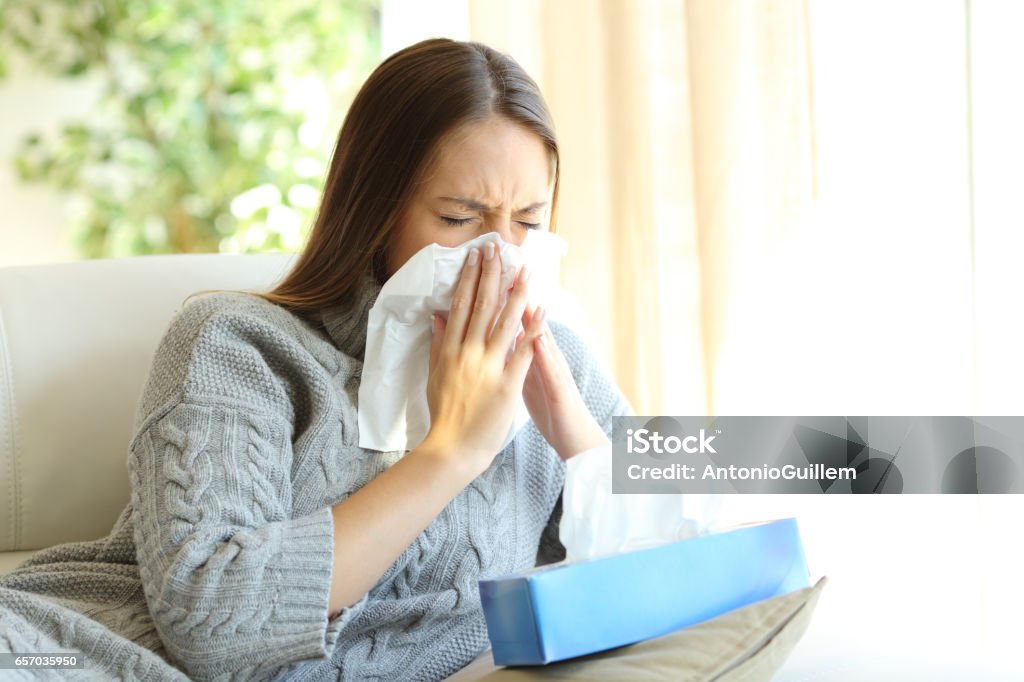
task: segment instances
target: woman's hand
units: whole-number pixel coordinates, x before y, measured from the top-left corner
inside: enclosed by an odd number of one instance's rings
[[[508,352],[516,336],[527,302],[528,270],[520,270],[504,306],[500,306],[501,261],[494,243],[487,243],[483,249],[470,251],[456,287],[447,321],[435,314],[427,386],[431,426],[425,441],[429,448],[477,475],[488,467],[507,436],[533,355],[533,342],[542,332],[541,320],[523,331],[523,340],[509,357]]]
[[[566,460],[582,452],[609,443],[606,435],[588,410],[576,385],[567,361],[556,344],[550,330],[544,322],[545,312],[543,308],[525,310],[523,318],[524,328],[531,329],[542,329],[533,342],[534,348],[533,360],[524,382],[523,393],[525,403],[534,422],[544,437],[562,459]]]

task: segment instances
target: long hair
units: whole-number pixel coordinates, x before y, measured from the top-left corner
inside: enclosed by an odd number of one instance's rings
[[[514,59],[483,44],[432,38],[403,49],[382,62],[368,78],[353,101],[339,133],[316,220],[306,244],[288,275],[270,291],[254,294],[301,315],[348,300],[357,294],[364,273],[369,273],[381,283],[386,280],[387,255],[403,211],[446,137],[464,125],[496,115],[525,127],[539,136],[549,151],[554,183],[551,217],[552,230],[557,202],[559,157],[551,116],[537,85]]]

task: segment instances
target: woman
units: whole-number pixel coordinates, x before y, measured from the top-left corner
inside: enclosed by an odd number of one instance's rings
[[[546,229],[557,198],[558,152],[548,112],[534,82],[509,58],[479,44],[430,39],[383,61],[357,95],[340,132],[317,222],[296,266],[279,286],[261,295],[224,291],[192,299],[174,319],[158,347],[138,411],[128,460],[132,500],[112,532],[122,553],[111,552],[111,538],[90,545],[90,561],[121,562],[130,552],[141,588],[125,603],[136,617],[124,618],[124,604],[90,609],[93,617],[123,638],[115,643],[94,632],[86,640],[46,630],[57,645],[93,653],[91,662],[110,673],[128,662],[124,638],[141,644],[193,678],[440,680],[466,665],[489,645],[476,581],[554,560],[565,459],[607,442],[612,415],[628,412],[628,403],[571,332],[526,305],[530,273],[520,271],[503,307],[499,305],[499,260],[490,246],[467,257],[447,320],[435,318],[427,392],[432,425],[425,440],[408,453],[366,451],[358,447],[356,403],[369,311],[383,282],[420,248],[434,242],[451,247],[491,231],[518,245],[530,229]],[[175,673],[147,651],[137,654],[132,676],[169,676]],[[533,420],[499,453],[521,395]],[[25,563],[28,572],[58,558],[53,554]],[[506,356],[521,322],[523,329],[511,355]],[[119,652],[98,664],[99,650]]]

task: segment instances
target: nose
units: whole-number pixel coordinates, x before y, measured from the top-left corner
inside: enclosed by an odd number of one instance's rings
[[[511,216],[494,216],[485,221],[481,233],[497,232],[503,241],[519,246],[523,244],[528,230],[515,221],[511,220]]]

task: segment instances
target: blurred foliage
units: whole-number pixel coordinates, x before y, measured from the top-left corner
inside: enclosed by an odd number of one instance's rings
[[[0,77],[7,71],[4,56],[16,52],[52,76],[97,78],[103,84],[96,110],[87,119],[68,123],[55,135],[36,133],[23,138],[15,163],[22,179],[47,183],[76,197],[75,244],[84,257],[112,257],[151,253],[289,251],[298,248],[312,223],[341,113],[379,57],[379,13],[374,0],[0,0]]]

